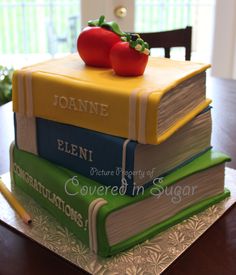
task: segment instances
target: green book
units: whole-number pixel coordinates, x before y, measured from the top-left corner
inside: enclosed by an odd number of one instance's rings
[[[52,214],[55,218],[69,229],[84,243],[93,251],[99,255],[105,257],[110,256],[129,248],[154,236],[164,230],[222,200],[231,194],[224,187],[224,172],[225,162],[231,159],[224,154],[210,150],[186,165],[165,177],[154,179],[153,185],[146,189],[137,189],[137,195],[133,197],[125,195],[122,189],[117,186],[105,186],[62,167],[56,165],[35,155],[19,150],[12,144],[11,149],[11,176],[16,185],[27,193]]]

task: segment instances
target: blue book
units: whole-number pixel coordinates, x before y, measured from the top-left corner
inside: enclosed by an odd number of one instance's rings
[[[136,195],[155,182],[160,181],[163,176],[184,165],[210,148],[211,130],[211,112],[209,108],[201,113],[174,134],[166,141],[158,145],[145,145],[123,138],[109,135],[73,126],[39,118],[29,118],[21,114],[15,113],[15,138],[17,147],[22,150],[38,155],[54,163],[79,173],[83,175],[108,186],[113,186],[122,187],[125,193],[132,196]]]

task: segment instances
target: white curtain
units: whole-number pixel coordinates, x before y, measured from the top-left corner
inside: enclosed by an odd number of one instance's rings
[[[216,0],[215,16],[214,33],[212,55],[212,75],[218,77],[230,79],[236,79],[236,0]]]

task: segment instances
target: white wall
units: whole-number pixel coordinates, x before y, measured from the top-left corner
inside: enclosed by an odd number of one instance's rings
[[[88,26],[87,25],[87,21],[92,19],[96,19],[103,15],[105,16],[107,21],[116,21],[119,25],[122,30],[131,31],[133,31],[134,27],[134,0],[95,0],[97,1],[91,0],[83,0],[85,1],[81,1],[81,11],[82,27]],[[121,7],[119,6],[125,7],[127,10],[127,16],[123,18],[119,18],[115,15],[114,11],[117,7]]]
[[[236,79],[236,0],[216,0],[215,18],[214,33],[212,53],[212,75],[218,77],[226,78],[231,79]]]

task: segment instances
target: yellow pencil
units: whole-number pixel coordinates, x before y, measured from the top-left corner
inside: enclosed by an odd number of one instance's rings
[[[6,199],[8,202],[14,209],[19,215],[26,224],[30,224],[31,222],[31,218],[24,208],[23,208],[13,195],[7,188],[4,184],[0,178],[0,191]]]

